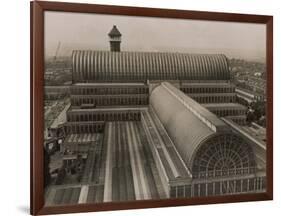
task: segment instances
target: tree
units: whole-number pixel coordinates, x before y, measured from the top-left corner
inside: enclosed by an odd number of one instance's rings
[[[262,116],[266,115],[265,114],[265,110],[266,110],[265,106],[265,102],[259,101],[260,102],[255,102],[252,107],[252,108],[254,111],[255,116],[258,121]]]
[[[246,122],[250,124],[252,122],[256,119],[255,118],[254,112],[250,111],[248,111],[247,114],[246,118]]]
[[[246,120],[249,123],[253,122],[253,121],[257,123],[262,126],[265,126],[266,122],[265,118],[266,114],[266,102],[262,101],[256,101],[251,103],[248,109]],[[262,119],[263,118],[265,119]]]
[[[59,185],[61,185],[63,182],[66,175],[66,170],[64,166],[59,170],[56,180],[56,184]]]

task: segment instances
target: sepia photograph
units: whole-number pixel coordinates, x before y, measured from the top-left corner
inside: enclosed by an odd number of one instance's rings
[[[266,162],[267,148],[267,101],[266,24],[257,23],[214,21],[173,18],[51,11],[44,11],[44,206],[51,206],[135,201],[172,199],[266,193],[267,187],[267,166]]]

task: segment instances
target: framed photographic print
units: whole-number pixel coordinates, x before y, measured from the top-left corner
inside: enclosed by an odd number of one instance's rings
[[[273,200],[273,29],[273,16],[268,16],[145,8],[35,1],[31,5],[31,214],[46,214],[160,207],[187,205],[266,200]]]

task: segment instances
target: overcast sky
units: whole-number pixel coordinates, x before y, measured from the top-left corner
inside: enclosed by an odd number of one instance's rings
[[[228,22],[198,21],[182,19],[153,18],[125,16],[73,13],[58,12],[45,12],[45,52],[46,56],[54,56],[60,40],[61,45],[57,56],[70,55],[73,49],[82,49],[109,50],[108,32],[110,31],[113,25],[117,26],[122,35],[121,51],[158,51],[196,53],[222,53],[226,55],[230,58],[242,58],[252,60],[265,60],[266,32],[266,26],[263,24],[249,24]]]

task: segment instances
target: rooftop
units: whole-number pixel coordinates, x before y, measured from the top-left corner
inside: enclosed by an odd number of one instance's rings
[[[190,179],[192,176],[189,169],[186,166],[180,155],[177,150],[173,142],[169,136],[161,122],[151,107],[150,110],[142,112],[142,119],[147,136],[151,147],[156,152],[159,157],[160,163],[164,164],[163,165],[163,170],[169,182],[175,182],[178,180],[186,179]]]
[[[69,109],[69,112],[109,112],[107,111],[111,112],[116,111],[118,112],[119,111],[138,111],[145,110],[148,108],[143,106],[141,107],[130,107],[126,106],[128,107],[104,107],[88,109],[83,109],[72,107]]]
[[[233,108],[246,109],[246,107],[240,104],[236,103],[208,103],[206,104],[200,104],[203,106],[207,108],[207,109],[212,108]]]
[[[74,50],[72,53],[72,61],[73,81],[74,83],[81,82],[145,82],[148,80],[219,80],[224,81],[230,79],[230,75],[226,56],[221,54],[192,54],[182,53],[160,52],[133,52],[129,51],[121,52],[99,51],[91,50]]]
[[[208,110],[178,89],[165,81],[153,89],[150,98],[150,108],[153,109],[164,127],[180,155],[186,166],[191,170],[192,164],[192,159],[200,146],[216,135],[228,133],[232,130],[229,126]]]
[[[81,143],[94,142],[98,140],[97,133],[86,133],[84,134],[71,134],[66,137],[65,140],[66,143]]]
[[[116,86],[120,87],[124,87],[124,88],[128,86],[146,86],[146,84],[141,82],[137,82],[123,83],[114,82],[112,83],[113,82],[108,83],[110,82],[104,83],[106,82],[101,82],[99,83],[76,83],[72,85],[75,86],[86,86],[95,87],[95,86],[99,87],[108,86],[112,87]]]
[[[165,88],[175,97],[179,99],[184,106],[202,121],[207,126],[211,129],[216,132],[222,130],[224,131],[228,129],[228,128],[225,123],[221,120],[214,114],[207,109],[178,89],[169,83],[164,81],[161,85]]]
[[[108,32],[108,36],[113,37],[118,37],[122,36],[120,32],[116,26],[117,25],[113,25],[113,27],[109,33]]]
[[[186,87],[193,86],[191,87],[198,86],[217,86],[219,87],[224,86],[228,87],[234,85],[232,84],[231,83],[227,81],[215,80],[208,80],[208,82],[201,82],[203,81],[197,82],[182,82],[181,85],[182,87]]]
[[[65,106],[65,107],[58,116],[53,122],[51,126],[49,127],[52,128],[56,128],[61,124],[65,123],[67,119],[67,115],[66,114],[68,109],[69,109],[71,105],[70,103]]]

